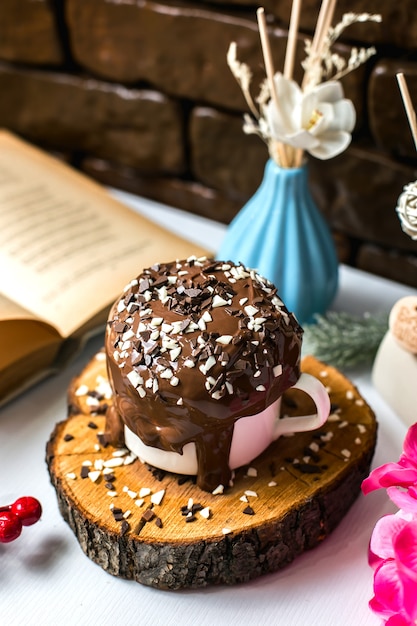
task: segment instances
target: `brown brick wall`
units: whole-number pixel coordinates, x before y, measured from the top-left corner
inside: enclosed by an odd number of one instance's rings
[[[0,124],[44,147],[67,154],[74,164],[99,180],[228,223],[259,185],[267,155],[265,144],[255,137],[247,137],[242,130],[242,114],[247,107],[225,60],[230,41],[237,41],[240,59],[249,63],[254,72],[254,93],[264,74],[255,13],[259,3],[254,0],[203,1],[79,0],[1,0],[0,15]],[[357,42],[378,47],[377,56],[344,79],[345,92],[354,101],[358,116],[352,146],[341,156],[326,162],[310,159],[311,184],[316,200],[334,232],[341,258],[357,267],[417,286],[417,244],[403,233],[395,213],[396,201],[404,185],[417,177],[417,159],[395,78],[396,71],[404,71],[417,108],[417,3],[413,0],[339,0],[335,20],[347,11],[382,13],[383,24],[364,24],[350,28],[338,48],[341,53]],[[276,68],[283,66],[291,0],[264,0]],[[297,73],[300,78],[305,36],[312,33],[321,0],[304,0],[297,51]]]

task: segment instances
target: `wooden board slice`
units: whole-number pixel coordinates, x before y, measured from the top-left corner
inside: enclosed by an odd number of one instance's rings
[[[362,480],[368,475],[376,441],[377,426],[374,414],[353,385],[337,370],[307,356],[303,361],[301,369],[318,377],[328,388],[332,403],[332,413],[328,422],[317,432],[279,438],[248,467],[237,470],[233,485],[220,496],[201,491],[190,478],[159,471],[133,459],[126,451],[100,444],[105,422],[104,411],[111,398],[108,389],[104,353],[100,352],[90,362],[69,388],[69,417],[57,425],[47,445],[47,462],[52,483],[56,489],[60,511],[74,532],[85,554],[109,573],[161,589],[196,588],[211,584],[235,584],[281,568],[293,560],[298,554],[319,544],[341,520],[359,493]],[[290,414],[310,412],[309,400],[303,393],[292,391],[284,397],[283,412]],[[203,517],[198,509],[208,507],[210,518]]]

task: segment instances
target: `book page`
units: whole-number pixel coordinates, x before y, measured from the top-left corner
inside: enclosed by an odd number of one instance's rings
[[[158,262],[187,257],[192,254],[202,255],[204,251],[137,214],[110,196],[105,189],[63,163],[21,140],[6,131],[0,131],[0,292],[10,300],[56,327],[63,337],[68,337],[116,299],[126,284],[144,268]]]
[[[8,320],[13,320],[20,319],[18,320],[31,319],[37,319],[35,315],[20,306],[15,302],[12,301],[5,297],[0,293],[0,322]]]

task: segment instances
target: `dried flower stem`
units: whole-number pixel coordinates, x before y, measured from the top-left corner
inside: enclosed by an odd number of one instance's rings
[[[238,61],[236,55],[236,42],[231,42],[227,54],[227,61],[229,66],[241,89],[246,102],[251,112],[257,120],[259,119],[260,113],[255,105],[250,92],[250,84],[252,77],[252,73],[249,67],[245,64]]]
[[[257,16],[261,42],[265,65],[266,73],[270,88],[271,96],[278,111],[280,107],[274,79],[274,70],[269,40],[267,32],[264,8],[260,7],[257,11]],[[285,168],[288,167],[288,161],[284,145],[280,143],[276,146],[279,155],[280,165]]]
[[[400,90],[404,106],[406,111],[407,117],[416,149],[417,149],[417,127],[416,114],[412,104],[411,98],[405,78],[403,73],[397,73],[396,75]]]

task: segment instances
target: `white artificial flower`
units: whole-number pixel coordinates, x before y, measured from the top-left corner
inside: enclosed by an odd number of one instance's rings
[[[343,89],[339,81],[330,81],[323,83],[304,93],[295,81],[284,78],[282,74],[277,73],[274,78],[279,106],[278,110],[272,98],[267,105],[264,112],[269,128],[271,137],[280,142],[307,151],[313,156],[322,160],[329,159],[343,152],[351,142],[351,133],[355,125],[356,117],[354,106],[352,102],[344,97]]]
[[[410,236],[413,240],[417,240],[417,181],[407,184],[399,198],[396,210],[400,219],[402,228],[405,233]]]

